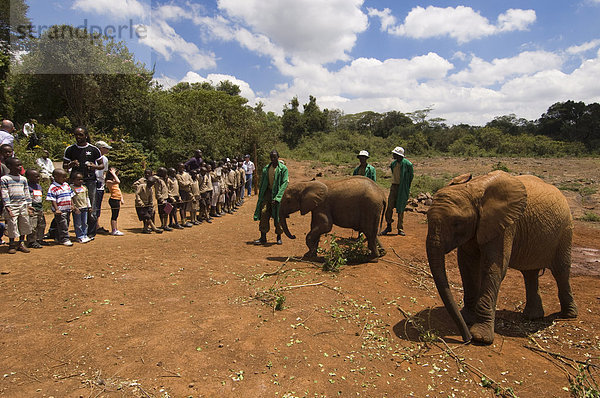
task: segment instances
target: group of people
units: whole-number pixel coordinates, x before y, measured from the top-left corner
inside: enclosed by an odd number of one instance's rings
[[[389,193],[385,218],[387,224],[386,228],[381,231],[381,235],[386,235],[392,232],[393,216],[394,209],[396,209],[398,217],[397,228],[397,234],[401,236],[405,236],[404,227],[404,211],[409,198],[410,190],[414,174],[412,162],[405,158],[405,151],[403,147],[397,146],[392,151],[393,161],[390,166],[392,173],[392,181]],[[359,165],[354,170],[353,175],[362,175],[376,181],[376,170],[374,166],[368,164],[369,154],[367,150],[361,150],[357,156],[359,160]]]
[[[274,222],[277,244],[282,244],[281,235],[283,231],[279,219],[279,206],[284,193],[289,183],[288,169],[283,162],[279,160],[279,153],[274,149],[270,154],[271,162],[263,167],[258,199],[254,216],[254,220],[259,222],[260,237],[254,242],[257,246],[267,244],[267,234],[270,229],[270,218]],[[397,146],[392,151],[393,161],[390,166],[392,174],[392,180],[385,217],[387,225],[379,234],[386,235],[392,232],[393,214],[395,208],[398,216],[397,234],[405,237],[404,226],[404,212],[409,196],[414,173],[412,163],[405,156],[404,148]],[[369,155],[368,151],[362,150],[358,153],[359,165],[353,170],[353,175],[366,177],[376,181],[376,168],[368,163]]]
[[[65,149],[62,168],[55,168],[46,150],[36,162],[37,168],[24,170],[22,163],[14,154],[13,141],[7,139],[0,147],[0,161],[1,175],[0,182],[2,214],[6,224],[0,222],[0,239],[5,232],[9,239],[9,253],[25,252],[50,244],[45,240],[50,238],[65,246],[72,246],[68,231],[71,217],[73,221],[76,240],[82,244],[94,240],[97,233],[102,232],[117,236],[125,235],[118,228],[117,222],[123,199],[118,171],[109,165],[107,155],[112,147],[102,140],[92,146],[88,132],[80,127],[74,130],[75,143]],[[197,150],[191,159],[172,168],[159,167],[155,174],[149,169],[145,171],[144,176],[134,183],[136,212],[143,225],[142,233],[157,233],[190,227],[205,222],[211,223],[213,218],[235,212],[243,203],[245,195],[250,196],[252,191],[252,177],[256,168],[248,156],[218,161],[203,161],[201,151]],[[105,190],[111,212],[110,231],[98,226]],[[49,202],[54,217],[47,232],[43,206],[44,200]],[[10,128],[0,131],[0,139],[13,128],[12,122],[4,120],[1,126]],[[40,184],[41,179],[47,179],[51,185],[45,194]],[[158,210],[160,225],[155,224],[155,202]]]

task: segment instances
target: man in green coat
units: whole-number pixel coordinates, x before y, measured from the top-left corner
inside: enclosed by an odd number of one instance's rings
[[[404,212],[408,199],[410,191],[410,187],[413,179],[413,164],[404,157],[404,149],[401,147],[396,147],[392,152],[394,159],[391,165],[392,175],[392,184],[390,190],[385,218],[388,226],[380,234],[385,235],[392,231],[393,213],[394,207],[398,212],[398,235],[405,236],[403,225]]]
[[[353,175],[359,175],[364,176],[376,181],[376,172],[375,168],[371,165],[367,163],[369,157],[369,153],[365,150],[361,150],[357,156],[360,162],[359,166],[354,169]]]
[[[273,150],[270,155],[271,162],[263,168],[258,199],[254,217],[254,221],[260,221],[259,228],[261,235],[254,243],[261,246],[267,242],[266,235],[270,228],[270,218],[273,217],[278,246],[282,244],[281,235],[283,231],[279,219],[279,214],[280,202],[289,182],[288,171],[287,167],[279,160],[279,156],[277,151]]]

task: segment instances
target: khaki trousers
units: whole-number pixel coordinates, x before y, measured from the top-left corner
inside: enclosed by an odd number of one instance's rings
[[[388,206],[386,210],[385,217],[387,224],[392,224],[393,220],[393,213],[396,206],[396,203],[399,186],[398,184],[392,184],[390,188],[390,192],[388,198]],[[404,212],[398,212],[398,230],[403,229],[403,224]]]
[[[266,190],[263,201],[261,205],[261,210],[259,226],[259,230],[261,233],[265,233],[269,232],[270,228],[270,221],[272,213],[272,207],[271,200],[272,194],[270,190]],[[280,236],[283,232],[280,223],[275,223],[275,233]]]

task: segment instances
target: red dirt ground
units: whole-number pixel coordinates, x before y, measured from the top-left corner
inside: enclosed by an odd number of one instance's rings
[[[502,286],[498,303],[495,344],[488,346],[462,345],[456,328],[448,316],[429,276],[425,253],[426,219],[424,214],[407,213],[405,220],[406,237],[388,236],[381,238],[389,253],[377,262],[344,267],[336,274],[323,272],[318,265],[289,258],[306,252],[304,240],[311,219],[293,214],[288,225],[299,238],[281,245],[254,246],[250,242],[258,237],[258,224],[252,221],[256,197],[252,196],[236,214],[216,219],[214,223],[158,235],[142,235],[133,209],[123,210],[119,220],[124,237],[98,236],[95,242],[71,247],[52,246],[27,254],[5,255],[6,246],[0,247],[0,395],[11,397],[311,397],[316,396],[415,397],[490,397],[495,393],[525,397],[570,397],[568,374],[575,375],[570,359],[599,365],[600,339],[598,252],[600,248],[600,230],[595,223],[575,222],[575,248],[572,284],[580,315],[576,320],[554,319],[559,309],[556,286],[549,272],[541,277],[540,287],[547,316],[540,322],[524,322],[520,315],[525,299],[521,274],[510,269]],[[447,262],[456,299],[461,297],[455,254],[449,254]],[[290,161],[291,180],[303,179],[314,171],[304,164]],[[285,299],[282,311],[274,311],[272,298],[277,294]],[[352,230],[334,229],[339,236],[352,236]],[[526,348],[533,347],[565,356],[559,357]],[[426,166],[415,161],[417,173]],[[100,223],[106,225],[108,218],[104,212]],[[590,370],[598,381],[597,367]],[[134,198],[126,196],[129,206]],[[458,363],[450,354],[460,357]]]

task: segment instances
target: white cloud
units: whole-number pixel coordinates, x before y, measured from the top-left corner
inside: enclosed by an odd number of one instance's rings
[[[304,0],[268,2],[261,0],[218,0],[218,6],[230,16],[246,26],[249,30],[256,34],[261,34],[269,38],[271,42],[282,49],[287,56],[317,63],[325,63],[348,59],[348,52],[354,47],[358,34],[366,30],[368,22],[367,16],[360,10],[364,0],[330,0],[326,2],[318,0]]]
[[[221,82],[227,80],[234,84],[239,86],[240,90],[240,95],[248,100],[250,104],[254,104],[255,98],[256,100],[256,95],[248,83],[235,77],[230,75],[220,74],[209,74],[205,77],[203,77],[197,73],[190,71],[184,77],[180,82],[197,83],[207,82],[215,86]]]
[[[487,86],[503,82],[509,78],[513,78],[517,76],[529,75],[541,71],[554,68],[559,68],[563,63],[562,57],[553,53],[542,51],[536,51],[532,52],[526,51],[514,57],[508,58],[495,59],[489,62],[477,57],[473,57],[467,69],[461,71],[451,76],[450,80],[457,83],[473,86]]]
[[[180,36],[175,31],[166,21],[154,20],[152,26],[145,26],[148,35],[139,39],[140,43],[148,46],[161,55],[169,62],[173,54],[181,56],[194,70],[207,69],[216,67],[216,58],[214,54],[210,52],[203,52],[193,43],[187,41]]]
[[[71,8],[85,12],[90,12],[105,15],[110,15],[121,18],[128,18],[137,17],[142,18],[148,15],[150,7],[146,4],[137,0],[76,0]]]
[[[582,44],[577,46],[572,46],[566,49],[567,53],[572,54],[577,54],[585,52],[600,46],[600,39],[596,39]],[[596,0],[599,2],[600,4],[600,0]]]
[[[419,39],[448,36],[462,43],[503,32],[519,30],[526,30],[537,18],[534,10],[509,9],[504,13],[499,15],[495,25],[470,7],[460,6],[443,8],[432,6],[425,8],[418,6],[410,11],[402,24],[394,26],[391,22],[393,18],[388,10],[379,11],[370,9],[369,15],[381,18],[382,30],[385,25],[387,31],[391,34]]]
[[[386,31],[392,26],[396,25],[396,19],[391,13],[391,11],[388,7],[383,10],[379,10],[372,8],[367,8],[369,17],[379,17],[381,24],[381,31]]]

